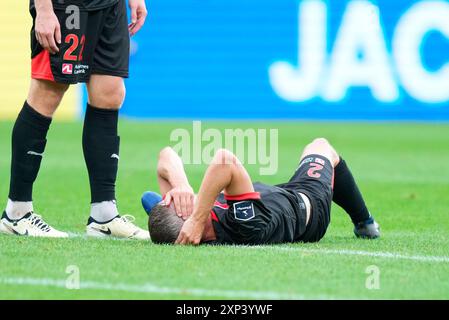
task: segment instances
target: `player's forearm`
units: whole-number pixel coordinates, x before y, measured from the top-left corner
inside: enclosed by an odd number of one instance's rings
[[[35,4],[34,2],[35,8],[37,13],[53,11],[53,7],[52,0],[35,0]]]
[[[205,222],[207,219],[218,195],[228,186],[229,186],[232,180],[232,171],[230,167],[225,165],[216,165],[212,164],[212,165],[208,167],[201,185],[195,205],[192,217],[198,221]]]
[[[189,184],[184,168],[181,158],[179,157],[173,149],[168,147],[163,149],[160,153],[157,171],[159,176],[167,181],[174,187],[184,186]]]

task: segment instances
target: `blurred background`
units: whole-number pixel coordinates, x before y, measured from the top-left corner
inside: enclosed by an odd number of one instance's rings
[[[374,1],[274,0],[148,0],[149,17],[145,26],[132,40],[130,77],[127,81],[127,96],[120,115],[130,118],[232,119],[237,118],[268,119],[422,120],[449,121],[449,1],[378,0]],[[28,13],[28,0],[5,2],[0,13],[1,78],[0,119],[11,119],[15,117],[26,96],[30,75],[29,31],[32,23]],[[70,120],[81,118],[86,97],[82,86],[74,86],[70,89],[56,118]]]

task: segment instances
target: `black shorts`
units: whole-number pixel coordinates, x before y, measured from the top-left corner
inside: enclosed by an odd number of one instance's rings
[[[33,18],[33,27],[31,31],[32,69],[32,78],[53,81],[60,83],[73,84],[81,82],[88,82],[91,74],[99,74],[128,78],[130,42],[128,27],[126,0],[120,0],[117,4],[101,9],[93,11],[79,11],[79,24],[73,18],[72,11],[55,8],[54,10],[61,27],[62,42],[59,46],[59,52],[53,55],[44,50],[37,41],[34,30],[36,11],[32,8],[30,12]],[[69,0],[66,5],[71,5]]]
[[[278,185],[279,187],[296,191],[305,194],[309,199],[311,203],[311,216],[305,232],[300,240],[306,242],[318,242],[324,235],[330,222],[330,213],[333,194],[333,188],[334,170],[330,161],[326,158],[320,155],[307,155],[301,162],[293,177],[286,183]]]

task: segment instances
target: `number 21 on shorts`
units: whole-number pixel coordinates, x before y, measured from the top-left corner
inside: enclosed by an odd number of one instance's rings
[[[68,49],[64,52],[63,59],[65,61],[82,61],[83,57],[83,53],[85,44],[85,35],[83,35],[79,39],[78,35],[71,33],[73,34],[69,34],[65,37],[64,42],[69,45]],[[79,48],[79,50],[78,54],[73,53]]]

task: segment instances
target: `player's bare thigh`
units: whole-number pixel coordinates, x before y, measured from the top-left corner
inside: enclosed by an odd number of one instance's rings
[[[34,109],[41,114],[47,117],[52,117],[54,113],[58,107],[65,93],[69,86],[68,84],[63,84],[50,81],[46,80],[35,79],[31,79],[30,87],[27,99],[28,104]]]
[[[310,144],[308,144],[304,149],[300,160],[302,160],[309,155],[315,154],[316,155],[320,155],[328,159],[334,167],[339,163],[340,159],[339,155],[327,139],[323,138],[314,139]]]

